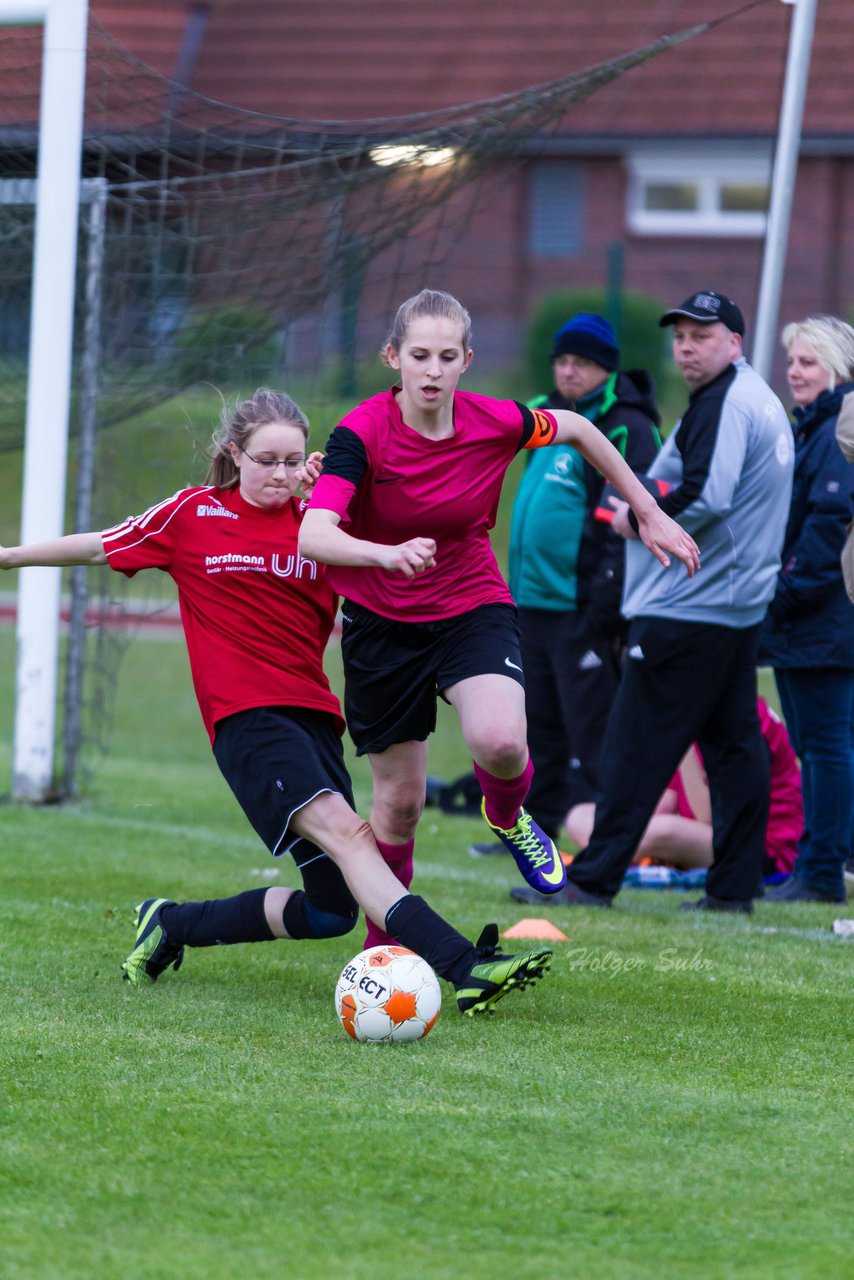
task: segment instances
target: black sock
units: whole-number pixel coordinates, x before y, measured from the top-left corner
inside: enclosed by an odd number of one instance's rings
[[[392,937],[427,961],[439,976],[457,985],[464,981],[476,955],[474,946],[431,908],[419,895],[405,895],[388,910],[385,921],[385,930]]]
[[[272,940],[274,936],[266,920],[264,905],[267,889],[255,889],[224,899],[197,902],[175,903],[162,909],[161,918],[171,944],[200,947]]]

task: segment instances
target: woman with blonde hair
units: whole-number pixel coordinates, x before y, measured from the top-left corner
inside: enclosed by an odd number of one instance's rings
[[[794,404],[793,422],[796,447],[793,493],[777,587],[763,629],[760,659],[773,667],[783,714],[802,768],[804,827],[791,880],[765,896],[770,901],[845,902],[844,870],[854,842],[854,606],[848,598],[842,577],[841,554],[854,509],[854,464],[846,461],[836,443],[836,424],[844,396],[854,390],[854,327],[833,316],[818,316],[785,326],[781,339],[788,354],[787,375]]]

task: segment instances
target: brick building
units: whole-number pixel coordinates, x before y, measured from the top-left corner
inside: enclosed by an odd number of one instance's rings
[[[249,110],[302,120],[365,121],[476,103],[566,76],[700,23],[709,28],[595,91],[589,99],[452,200],[444,222],[451,228],[428,280],[461,296],[475,315],[479,362],[485,366],[517,361],[525,320],[543,294],[556,289],[603,284],[617,272],[622,286],[670,303],[700,284],[735,293],[752,322],[764,244],[765,210],[781,100],[792,6],[780,0],[656,0],[640,5],[634,0],[542,0],[530,7],[504,0],[433,0],[428,6],[380,4],[379,0],[316,0],[300,5],[273,0],[91,0],[92,17],[141,61],[195,93]],[[854,45],[854,8],[849,0],[819,0],[780,322],[812,312],[851,314],[854,296],[854,82],[848,68]],[[420,228],[394,249],[393,269],[400,296],[425,282],[425,261],[436,256],[436,230]],[[379,339],[389,300],[377,293],[362,300],[359,349],[370,350]]]

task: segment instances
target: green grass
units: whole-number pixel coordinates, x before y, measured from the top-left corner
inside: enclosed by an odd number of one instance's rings
[[[551,912],[566,934],[546,983],[502,1003],[493,1019],[471,1022],[457,1016],[448,988],[438,1026],[421,1045],[375,1048],[349,1042],[331,1008],[335,979],[364,934],[322,943],[278,943],[190,952],[181,971],[140,992],[119,981],[119,964],[132,945],[132,905],[144,895],[207,898],[258,885],[270,863],[217,774],[193,700],[181,644],[148,638],[133,644],[123,665],[115,734],[83,800],[69,807],[2,807],[0,955],[4,1032],[0,1048],[0,1256],[4,1280],[228,1280],[241,1275],[280,1280],[551,1280],[565,1277],[790,1280],[850,1276],[852,945],[831,937],[832,908],[764,906],[753,919],[685,917],[674,893],[625,893],[614,912]],[[505,859],[470,860],[464,847],[484,835],[480,822],[427,811],[419,839],[415,886],[471,936],[489,918],[506,928],[525,913],[507,897],[515,876]],[[0,629],[0,790],[9,788],[12,635]],[[451,778],[467,765],[449,712],[434,740],[431,771]],[[370,791],[364,765],[355,764],[357,793],[364,808]]]

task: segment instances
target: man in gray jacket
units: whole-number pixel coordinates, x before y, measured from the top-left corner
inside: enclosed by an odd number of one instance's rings
[[[743,316],[735,302],[720,293],[704,289],[663,315],[659,324],[673,327],[673,356],[691,391],[688,407],[647,474],[668,489],[658,502],[695,537],[701,552],[701,571],[691,579],[643,554],[630,510],[615,499],[614,528],[628,539],[623,612],[631,620],[625,668],[604,740],[594,827],[589,844],[571,864],[567,888],[549,900],[568,905],[610,906],[661,794],[692,742],[698,742],[708,777],[712,803],[714,858],[703,899],[684,905],[693,909],[752,912],[752,899],[761,892],[770,769],[756,711],[756,655],[759,626],[774,592],[791,494],[793,455],[791,428],[781,402],[742,356]]]

